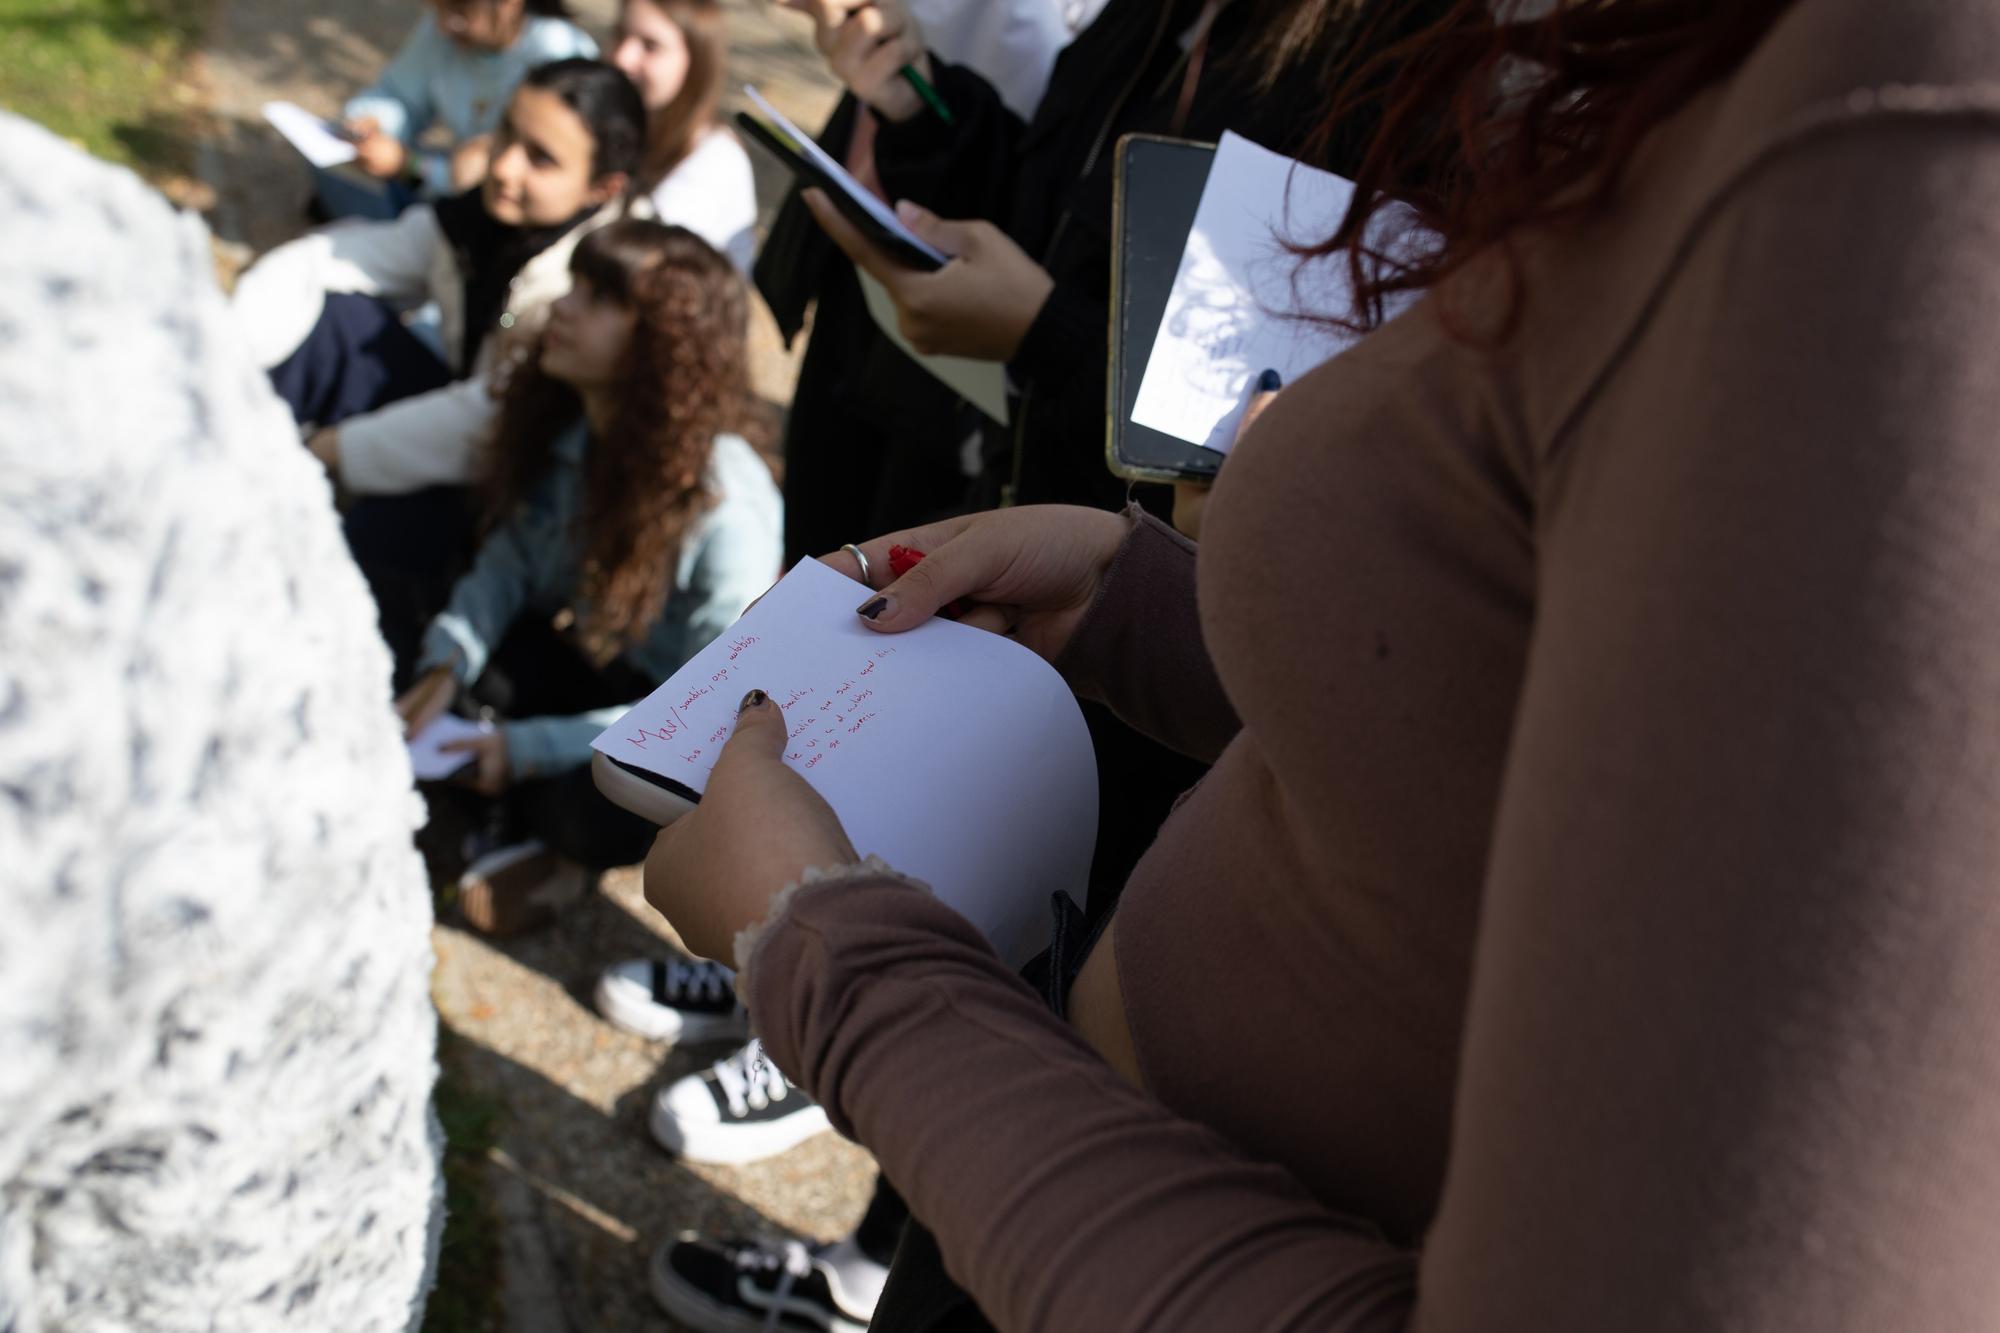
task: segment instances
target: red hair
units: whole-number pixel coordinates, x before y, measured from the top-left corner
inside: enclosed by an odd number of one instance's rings
[[[1703,89],[1733,72],[1795,0],[1556,0],[1545,17],[1503,21],[1491,9],[1519,12],[1520,0],[1457,0],[1443,18],[1402,41],[1386,44],[1348,73],[1315,137],[1313,152],[1330,141],[1340,122],[1380,100],[1380,123],[1358,169],[1354,199],[1334,234],[1320,244],[1294,247],[1305,258],[1345,253],[1355,294],[1353,313],[1337,322],[1368,330],[1383,321],[1385,298],[1433,286],[1491,247],[1501,246],[1510,288],[1498,321],[1478,333],[1498,343],[1511,333],[1519,315],[1520,273],[1507,241],[1524,226],[1578,222],[1601,212],[1620,183],[1623,169],[1646,134]],[[1381,0],[1364,19],[1356,48],[1367,51],[1402,26],[1423,0]],[[1393,244],[1375,220],[1399,200],[1436,239],[1414,250]]]

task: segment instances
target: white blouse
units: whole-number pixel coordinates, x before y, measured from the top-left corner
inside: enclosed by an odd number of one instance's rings
[[[757,209],[751,164],[745,151],[732,132],[719,127],[710,130],[675,168],[641,201],[635,211],[694,232],[731,259],[740,270],[747,272],[754,256]]]

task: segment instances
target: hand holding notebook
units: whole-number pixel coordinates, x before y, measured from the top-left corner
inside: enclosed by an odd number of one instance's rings
[[[1067,683],[1039,656],[1004,636],[937,618],[892,636],[869,630],[855,614],[871,590],[810,559],[794,569],[737,623],[595,741],[599,784],[615,799],[638,808],[630,784],[652,779],[698,802],[735,727],[739,703],[751,688],[767,692],[784,719],[786,743],[778,758],[825,799],[859,854],[877,853],[898,870],[923,880],[984,931],[1003,957],[1018,965],[1046,943],[1049,896],[1064,891],[1081,904],[1097,825],[1096,769],[1088,732]]]

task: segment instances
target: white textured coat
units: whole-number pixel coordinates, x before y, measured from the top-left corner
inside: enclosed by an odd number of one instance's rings
[[[205,232],[128,174],[97,164],[27,123],[0,114],[0,921],[0,1327],[20,1333],[97,1330],[403,1329],[417,1316],[436,1249],[438,1149],[427,1100],[434,1076],[434,1017],[427,998],[429,898],[410,834],[422,815],[389,706],[389,663],[363,583],[345,552],[325,482],[248,352],[213,281]]]

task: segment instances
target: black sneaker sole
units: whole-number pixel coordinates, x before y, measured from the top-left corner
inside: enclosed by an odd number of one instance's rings
[[[772,1325],[766,1312],[750,1310],[735,1304],[726,1304],[681,1278],[665,1261],[667,1245],[657,1247],[648,1265],[649,1287],[657,1303],[674,1319],[703,1333],[768,1333]],[[823,1318],[801,1315],[788,1319],[781,1317],[774,1327],[786,1330],[812,1329],[814,1333],[867,1333],[868,1324],[854,1321],[839,1311],[823,1311]]]

